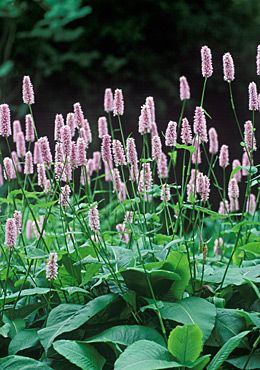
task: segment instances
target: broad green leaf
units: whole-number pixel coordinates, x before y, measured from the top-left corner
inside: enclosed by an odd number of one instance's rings
[[[250,331],[244,331],[233,337],[228,340],[217,353],[212,360],[207,368],[209,370],[218,370],[225,360],[227,360],[232,351],[239,345],[241,341]]]
[[[25,328],[25,322],[24,320],[19,318],[17,319],[12,320],[10,319],[5,315],[3,317],[3,322],[9,324],[9,330],[8,335],[10,338],[14,338],[19,332]]]
[[[5,323],[4,325],[0,327],[0,336],[5,337],[3,338],[7,338],[10,330],[11,326],[9,323]]]
[[[26,289],[22,290],[20,294],[20,298],[28,296],[39,295],[41,295],[49,293],[52,290],[49,288],[44,288],[36,287],[38,288]],[[6,302],[9,302],[14,300],[19,296],[19,292],[18,292],[11,294],[6,297]],[[4,297],[0,297],[0,301],[1,303],[4,299]]]
[[[37,329],[24,329],[19,332],[14,336],[9,345],[8,351],[9,355],[13,355],[22,350],[33,347],[39,342],[39,339],[37,333]]]
[[[155,342],[161,345],[165,345],[164,339],[155,329],[139,325],[122,325],[113,327],[107,329],[101,333],[85,340],[86,343],[105,342],[111,342],[123,345],[128,346],[137,341],[145,339]]]
[[[251,220],[249,221],[243,221],[239,223],[236,224],[231,230],[231,232],[237,233],[241,227],[249,225],[252,228],[253,225],[258,226],[260,225],[260,222]]]
[[[8,356],[3,358],[0,358],[0,369],[3,370],[53,370],[49,366],[37,360],[26,357],[14,355],[13,355]]]
[[[247,370],[254,369],[260,369],[260,350],[258,350],[253,353],[254,354],[248,355],[237,356],[231,359],[226,360],[227,363],[229,363],[235,367],[235,368]]]
[[[182,144],[178,144],[177,142],[176,147],[178,149],[183,149],[189,151],[191,154],[195,152],[196,148],[195,147],[190,145],[190,146]]]
[[[85,270],[81,272],[82,274],[82,284],[85,285],[92,279],[99,270],[101,266],[101,263],[96,263],[91,262],[93,263],[88,263],[84,266],[85,268]]]
[[[259,257],[260,255],[260,242],[252,242],[241,246],[240,245],[238,249],[244,251],[244,252],[248,252],[253,254],[257,257]]]
[[[58,306],[51,312],[49,317],[47,321],[47,327],[42,329],[38,331],[39,338],[46,352],[52,344],[56,337],[64,333],[70,332],[80,327],[81,326],[97,314],[101,312],[117,298],[117,296],[113,294],[108,294],[96,298],[89,302],[85,305],[75,305],[70,309],[70,304],[65,304]]]
[[[201,352],[203,347],[202,342],[202,338],[203,334],[198,325],[194,324],[187,324],[183,326],[178,326],[172,330],[168,339],[168,350],[180,363],[185,364],[196,361],[199,356]]]
[[[105,363],[105,360],[94,347],[88,344],[76,341],[64,340],[61,340],[54,342],[53,347],[59,354],[63,356],[72,363],[76,365],[80,368],[84,370],[102,370]]]

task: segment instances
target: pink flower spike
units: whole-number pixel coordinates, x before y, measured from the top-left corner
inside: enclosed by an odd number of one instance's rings
[[[15,210],[13,217],[14,219],[16,224],[17,234],[20,234],[22,229],[22,215],[21,211]]]
[[[202,75],[204,78],[208,78],[212,76],[213,72],[212,59],[211,49],[206,46],[203,46],[201,49],[201,65]]]
[[[137,163],[135,164],[131,164],[130,171],[130,181],[137,182],[138,182],[139,175],[139,171]]]
[[[258,45],[257,48],[256,64],[257,75],[259,75],[260,77],[260,45]]]
[[[165,145],[171,147],[172,147],[176,146],[177,138],[177,123],[173,121],[169,121],[166,131],[165,136]]]
[[[16,146],[17,154],[19,158],[24,158],[26,152],[26,148],[24,135],[22,131],[18,133],[17,132],[16,141]]]
[[[64,125],[61,129],[61,142],[63,145],[63,151],[66,158],[70,157],[71,155],[72,144],[71,133],[70,127],[68,125]]]
[[[31,115],[32,114],[27,114],[25,118],[26,127],[25,132],[26,132],[25,137],[26,141],[29,142],[34,142],[35,138],[34,126],[33,119]]]
[[[32,84],[29,76],[24,76],[23,81],[22,92],[23,98],[23,102],[28,105],[31,105],[35,103],[34,97],[34,93],[33,86]]]
[[[17,230],[16,223],[14,218],[8,218],[6,222],[5,229],[5,244],[10,250],[13,249],[16,243],[17,235]]]
[[[94,153],[93,151],[93,170],[97,172],[101,169],[101,153],[99,151],[95,151]]]
[[[28,240],[32,239],[33,235],[33,224],[32,220],[28,219],[26,225],[26,236],[27,240]]]
[[[142,135],[150,132],[151,130],[152,120],[152,116],[150,107],[146,104],[141,107],[141,113],[139,117],[139,133]]]
[[[89,227],[94,233],[98,233],[99,229],[100,231],[100,226],[99,213],[97,207],[97,205],[93,206],[92,206],[89,211]]]
[[[73,141],[72,143],[71,158],[70,157],[72,169],[75,169],[78,165],[78,150],[77,143]]]
[[[111,162],[112,164],[112,160],[111,143],[111,136],[107,134],[103,136],[102,141],[101,151],[102,159],[105,163],[106,162],[110,165]]]
[[[203,108],[198,106],[197,106],[195,110],[194,121],[193,130],[194,128],[194,133],[198,135],[198,137],[202,142],[206,142],[208,141],[207,132],[206,120]]]
[[[22,167],[19,161],[19,159],[17,153],[18,152],[12,151],[11,154],[12,162],[14,163],[15,169],[18,172],[22,172]]]
[[[182,101],[191,99],[190,98],[190,88],[187,80],[185,76],[181,76],[179,80],[180,84],[180,100]]]
[[[205,202],[209,199],[210,189],[210,181],[208,177],[206,176],[208,175],[204,175],[204,180],[203,178],[204,184],[203,191],[202,191],[201,195],[201,199],[204,203]]]
[[[181,135],[182,143],[186,145],[192,144],[192,133],[190,125],[187,118],[183,118],[182,123],[181,131]]]
[[[14,120],[13,123],[13,141],[16,142],[16,136],[18,132],[22,131],[21,126],[21,124],[19,120]]]
[[[152,122],[151,127],[151,138],[155,137],[153,136],[157,136],[159,135],[158,132],[157,124],[154,122]]]
[[[124,101],[122,91],[121,89],[116,89],[114,95],[114,103],[113,114],[114,116],[119,115],[123,115],[124,113]]]
[[[133,138],[128,138],[126,142],[126,149],[127,161],[129,164],[136,165],[138,162],[138,157],[136,148],[135,139]]]
[[[109,182],[113,180],[112,175],[112,170],[111,165],[108,164],[108,162],[104,162],[105,176],[105,181],[108,182]]]
[[[87,119],[84,120],[84,124],[83,126],[85,130],[87,142],[87,147],[92,141],[92,134],[89,123]]]
[[[195,164],[200,164],[201,162],[201,154],[200,143],[198,139],[199,138],[194,138],[193,141],[193,145],[195,148],[195,152],[192,153],[192,163]]]
[[[45,166],[44,164],[37,164],[38,183],[38,187],[39,186],[43,188],[45,188],[46,183],[47,179],[46,175]]]
[[[40,137],[38,141],[40,145],[41,155],[44,163],[50,165],[52,162],[53,161],[51,152],[48,138],[46,137],[48,136]]]
[[[145,104],[148,108],[149,112],[150,110],[151,119],[151,123],[156,125],[155,112],[155,107],[154,98],[150,96],[146,98]]]
[[[223,66],[224,80],[228,82],[229,82],[233,81],[235,77],[234,76],[235,72],[234,68],[234,64],[233,59],[230,53],[225,53],[223,56]]]
[[[59,199],[59,204],[63,207],[67,207],[69,205],[70,197],[71,190],[69,185],[65,185],[64,187],[61,187],[61,191]]]
[[[229,150],[227,145],[222,145],[220,149],[219,160],[219,166],[223,168],[226,168],[229,164]]]
[[[25,161],[24,170],[24,174],[27,175],[33,174],[34,170],[33,172],[33,159],[32,154],[29,150],[25,155]]]
[[[258,100],[257,87],[254,81],[249,84],[248,90],[249,94],[249,110],[251,111],[255,111],[259,110],[259,104]]]
[[[85,141],[81,138],[78,138],[77,143],[77,156],[78,166],[82,166],[86,165],[87,161],[86,156],[86,145]]]
[[[169,202],[171,198],[170,189],[169,185],[167,184],[163,184],[161,188],[161,190],[160,199],[164,202]]]
[[[79,128],[83,126],[84,126],[84,116],[80,103],[79,104],[78,102],[74,104],[74,112],[75,126]]]
[[[63,144],[61,142],[57,142],[59,143],[56,143],[55,148],[55,162],[63,162],[65,158],[64,157]]]
[[[241,166],[241,164],[239,160],[238,159],[234,159],[236,160],[233,160],[232,165],[232,170],[236,169],[236,168]],[[237,182],[240,182],[242,177],[241,170],[239,169],[233,176],[235,179],[236,177]]]
[[[250,154],[251,151],[256,151],[257,149],[256,144],[256,140],[254,134],[252,122],[249,120],[245,122],[244,127],[244,141],[247,148],[247,150]]]
[[[167,158],[166,154],[162,152],[159,158],[158,159],[157,163],[158,169],[158,177],[162,179],[162,178],[166,178],[168,177],[168,173]]]
[[[119,166],[126,165],[126,160],[122,143],[118,140],[114,139],[116,140],[113,140],[113,145],[112,145],[114,160],[116,166]]]
[[[114,107],[113,93],[112,92],[111,88],[106,88],[104,96],[104,111],[108,113],[113,111]]]
[[[214,155],[218,153],[219,145],[218,141],[218,137],[217,132],[213,126],[211,129],[210,127],[208,134],[209,132],[209,153]]]
[[[223,243],[224,243],[222,238],[221,237],[217,239],[215,239],[214,244],[214,255],[217,257],[222,255],[222,249],[221,249],[223,245]]]
[[[228,194],[230,202],[230,210],[231,212],[236,211],[239,209],[238,199],[239,197],[239,188],[237,182],[237,181],[234,177],[229,181],[228,190]]]
[[[256,198],[255,194],[251,193],[248,198],[246,206],[246,210],[249,214],[254,215],[254,214],[256,210]]]
[[[106,117],[99,117],[98,122],[98,136],[101,140],[103,137],[103,136],[108,134],[108,128],[107,121]]]
[[[218,212],[219,214],[223,214],[223,215],[228,213],[229,211],[229,204],[227,200],[223,201],[225,202],[221,201],[220,203]]]
[[[64,119],[62,114],[57,114],[55,118],[55,123],[54,136],[54,140],[56,141],[60,141],[61,139],[61,129],[64,125]]]
[[[162,147],[161,140],[159,136],[154,136],[152,139],[152,159],[157,161],[159,158],[162,152]]]
[[[50,281],[55,280],[58,276],[58,262],[57,264],[58,258],[57,253],[53,252],[51,253],[50,253],[47,261],[46,270],[46,278]]]
[[[4,171],[4,176],[6,180],[11,180],[16,178],[16,174],[12,159],[8,157],[5,157],[3,161]]]
[[[120,188],[120,189],[118,193],[118,200],[121,202],[125,200],[126,200],[126,187],[124,183],[122,182],[121,181]]]
[[[11,130],[10,115],[10,110],[8,104],[1,104],[0,107],[0,134],[4,137],[8,137],[12,134]]]
[[[246,152],[244,152],[242,158],[242,167],[250,167],[250,161],[248,155],[248,153]],[[242,176],[247,176],[249,173],[247,169],[243,168],[242,169]]]
[[[33,158],[34,156],[34,164],[43,163],[43,160],[41,150],[40,144],[39,142],[35,142],[34,147],[34,153]]]
[[[122,182],[119,170],[116,167],[114,170],[113,168],[112,174],[114,190],[115,191],[119,192],[121,188],[121,184]]]
[[[71,136],[74,137],[75,133],[75,122],[74,113],[68,113],[66,117],[66,126],[67,124],[70,128],[71,132]]]

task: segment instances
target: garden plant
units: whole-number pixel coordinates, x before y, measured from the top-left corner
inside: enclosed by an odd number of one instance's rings
[[[180,113],[159,132],[156,122],[156,103],[152,96],[147,97],[141,109],[135,132],[128,137],[124,136],[124,127],[129,124],[124,118],[124,99],[122,90],[106,88],[104,96],[104,115],[90,125],[78,101],[68,109],[67,115],[57,114],[53,126],[54,138],[39,137],[33,108],[36,96],[30,77],[25,75],[22,84],[22,100],[28,108],[23,123],[11,116],[9,105],[2,101],[0,106],[1,162],[0,278],[0,369],[73,369],[96,370],[106,369],[125,370],[186,369],[260,369],[260,246],[259,179],[257,157],[256,129],[260,120],[260,96],[255,82],[250,82],[248,89],[248,117],[238,117],[232,87],[235,82],[235,66],[230,52],[223,55],[223,75],[233,120],[229,122],[240,135],[240,159],[232,156],[233,137],[224,137],[207,108],[205,98],[213,71],[211,50],[203,45],[201,52],[202,89],[200,101],[194,104],[194,118],[187,115],[186,108],[190,103],[190,87],[185,76],[180,77]],[[260,46],[257,47],[256,78],[260,77]],[[98,143],[100,150],[94,150],[92,143]]]

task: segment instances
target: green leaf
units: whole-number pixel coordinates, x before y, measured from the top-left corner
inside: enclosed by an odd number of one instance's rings
[[[26,289],[22,290],[20,294],[20,298],[28,296],[39,295],[41,295],[49,293],[52,290],[49,288],[44,288],[36,287],[38,288]],[[11,294],[6,297],[6,302],[9,302],[14,300],[15,299],[19,296],[19,292],[17,292],[12,294]],[[4,297],[0,297],[0,302],[4,300]]]
[[[122,325],[113,327],[107,329],[101,333],[84,341],[84,342],[88,343],[103,342],[111,342],[116,343],[122,345],[128,346],[137,341],[145,339],[155,342],[161,345],[165,345],[164,339],[156,330],[152,328],[139,325]]]
[[[197,297],[190,297],[182,300],[178,302],[163,302],[163,306],[160,310],[163,319],[173,320],[179,323],[186,324],[197,324],[203,332],[203,339],[205,342],[210,335],[213,329],[215,324],[216,314],[216,309],[214,305],[208,302],[204,299]]]
[[[168,339],[168,349],[171,354],[181,363],[185,365],[190,362],[194,362],[199,356],[201,352],[203,347],[202,342],[202,338],[203,334],[198,325],[194,324],[187,324],[183,326],[178,326],[172,330]]]
[[[260,369],[260,350],[259,350],[250,355],[244,355],[232,358],[232,359],[227,360],[225,361],[229,363],[232,365],[236,368],[245,370]]]
[[[9,330],[8,335],[10,338],[14,338],[19,332],[25,328],[25,322],[24,320],[19,318],[17,319],[12,320],[10,319],[5,315],[3,317],[3,322],[8,323],[9,325]]]
[[[3,338],[7,338],[10,330],[11,326],[9,323],[5,323],[1,328],[0,326],[0,336],[5,337]]]
[[[12,355],[0,359],[0,369],[3,370],[52,370],[49,366],[43,363],[33,359],[26,357],[14,355]]]
[[[72,363],[84,370],[102,370],[105,363],[105,359],[99,353],[95,348],[88,344],[76,341],[65,340],[62,340],[54,342],[53,347],[59,354],[63,356]]]
[[[9,355],[13,355],[22,350],[33,347],[39,342],[39,339],[37,333],[37,329],[24,329],[17,333],[13,338],[9,345],[8,351]]]
[[[218,370],[234,349],[239,345],[241,341],[250,331],[244,331],[233,337],[228,340],[217,353],[212,360],[207,368],[209,370]]]
[[[176,147],[178,149],[183,149],[189,151],[191,154],[195,152],[196,148],[194,146],[190,146],[182,144],[178,144],[177,142]]]
[[[47,327],[42,329],[38,331],[39,338],[46,352],[52,344],[56,337],[60,335],[71,331],[77,329],[97,314],[101,312],[117,298],[117,296],[113,294],[108,294],[96,298],[89,302],[84,306],[78,305],[63,304],[58,306],[52,310],[48,318],[47,323]]]
[[[238,247],[239,250],[243,250],[244,252],[248,252],[253,254],[257,257],[259,257],[260,255],[260,242],[252,242]]]
[[[3,77],[7,76],[11,71],[13,69],[14,63],[12,60],[8,60],[4,62],[0,67],[0,78]]]

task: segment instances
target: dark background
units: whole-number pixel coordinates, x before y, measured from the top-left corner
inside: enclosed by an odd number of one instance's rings
[[[124,93],[126,113],[122,121],[127,133],[137,129],[139,112],[146,96],[153,95],[156,103],[157,124],[161,130],[165,130],[168,120],[177,120],[181,107],[179,99],[179,75],[186,75],[190,84],[192,98],[187,107],[187,115],[191,122],[195,106],[199,103],[203,82],[200,70],[200,47],[206,44],[212,49],[214,73],[208,82],[205,103],[205,108],[214,119],[208,121],[208,126],[215,126],[218,131],[221,143],[229,144],[231,148],[231,159],[241,156],[240,141],[230,107],[227,83],[223,81],[222,66],[222,55],[229,50],[233,54],[236,70],[236,78],[233,84],[234,93],[239,118],[242,123],[251,117],[248,107],[247,86],[252,80],[259,84],[255,66],[256,47],[260,42],[260,0],[207,0],[201,1],[175,0],[95,0],[91,1],[69,0],[26,0],[22,1],[0,0],[0,101],[10,103],[12,110],[12,118],[22,118],[27,109],[21,102],[21,83],[23,75],[29,74],[33,82],[36,96],[36,103],[33,108],[40,134],[53,135],[54,118],[56,113],[66,113],[72,110],[73,102],[81,101],[86,116],[94,129],[98,116],[103,115],[103,95],[105,87],[122,88]]]

